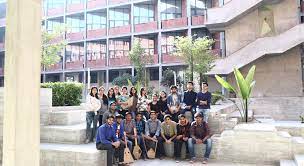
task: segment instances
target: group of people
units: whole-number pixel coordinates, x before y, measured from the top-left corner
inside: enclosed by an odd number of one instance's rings
[[[204,156],[203,164],[206,164],[210,156],[212,144],[210,132],[208,125],[208,115],[210,108],[211,98],[211,94],[208,90],[208,83],[202,83],[202,91],[197,93],[194,90],[193,82],[187,82],[187,91],[182,95],[178,93],[178,89],[175,85],[170,87],[170,93],[168,97],[165,91],[160,92],[160,94],[153,94],[151,101],[147,96],[147,92],[145,88],[141,88],[138,96],[136,87],[131,87],[128,95],[128,88],[124,86],[120,90],[118,86],[109,89],[106,96],[104,87],[92,87],[86,101],[88,110],[86,115],[87,125],[87,135],[86,143],[92,142],[96,142],[96,148],[99,150],[107,150],[107,165],[111,166],[113,162],[113,157],[118,157],[119,161],[118,165],[124,165],[124,150],[127,146],[132,153],[134,145],[138,145],[142,151],[141,156],[145,161],[149,156],[147,151],[155,149],[155,157],[162,159],[165,155],[164,144],[174,143],[174,155],[177,163],[181,157],[181,149],[183,144],[185,144],[190,162],[195,162],[196,157],[194,151],[194,144],[206,144],[206,148]],[[90,128],[93,123],[93,129]],[[98,130],[97,123],[99,124]]]

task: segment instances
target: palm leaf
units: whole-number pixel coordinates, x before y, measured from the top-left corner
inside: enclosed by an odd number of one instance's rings
[[[245,81],[246,79],[247,84],[250,85],[251,84],[253,80],[256,67],[254,64],[250,69],[247,75]]]
[[[225,88],[231,92],[237,93],[237,91],[226,81],[222,78],[217,75],[215,75],[216,80]]]
[[[234,72],[235,78],[239,88],[240,92],[242,98],[244,99],[248,98],[249,88],[249,86],[241,73],[236,67],[234,70]]]

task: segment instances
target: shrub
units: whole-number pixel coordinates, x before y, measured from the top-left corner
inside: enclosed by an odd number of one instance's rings
[[[215,91],[217,92],[212,93],[212,97],[211,102],[212,105],[215,105],[217,101],[224,99],[224,98],[221,93],[220,91]]]
[[[162,85],[164,86],[171,87],[169,86],[174,85],[174,71],[169,69],[168,69],[163,72],[163,76],[161,82]],[[180,85],[182,82],[182,78],[181,80],[180,76],[177,75],[177,76],[176,80],[178,85]]]
[[[125,73],[121,76],[119,76],[115,78],[114,79],[112,82],[113,85],[116,85],[120,87],[124,86],[128,86],[129,84],[128,80],[132,82],[131,83],[134,85],[135,83],[136,85],[137,79],[136,77],[131,77],[133,76],[128,73]]]
[[[83,84],[79,83],[67,82],[55,82],[53,83],[45,83],[41,84],[41,88],[51,88],[52,90],[52,105],[55,106],[75,106],[80,105],[81,101],[82,94]]]

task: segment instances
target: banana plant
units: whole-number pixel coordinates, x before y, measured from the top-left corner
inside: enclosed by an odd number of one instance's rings
[[[234,92],[240,100],[241,101],[242,111],[240,111],[241,117],[247,124],[248,120],[248,106],[250,97],[252,90],[255,85],[256,81],[254,81],[254,76],[256,67],[255,65],[251,67],[245,79],[243,75],[242,75],[238,68],[234,68],[234,74],[237,85],[237,87],[234,87],[226,81],[221,77],[217,75],[215,75],[216,80],[226,89],[230,92]],[[244,116],[245,114],[245,118]]]

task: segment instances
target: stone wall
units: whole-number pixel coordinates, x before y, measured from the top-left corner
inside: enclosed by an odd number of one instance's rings
[[[266,20],[269,25],[272,29],[271,35],[276,35],[281,33],[293,27],[298,24],[297,8],[298,8],[296,1],[287,0],[283,0],[279,3],[273,4],[261,7],[246,15],[237,21],[230,25],[225,28],[226,48],[226,53],[229,57],[229,55],[257,39],[257,38],[261,37],[261,30],[263,25],[263,21],[266,17]]]

